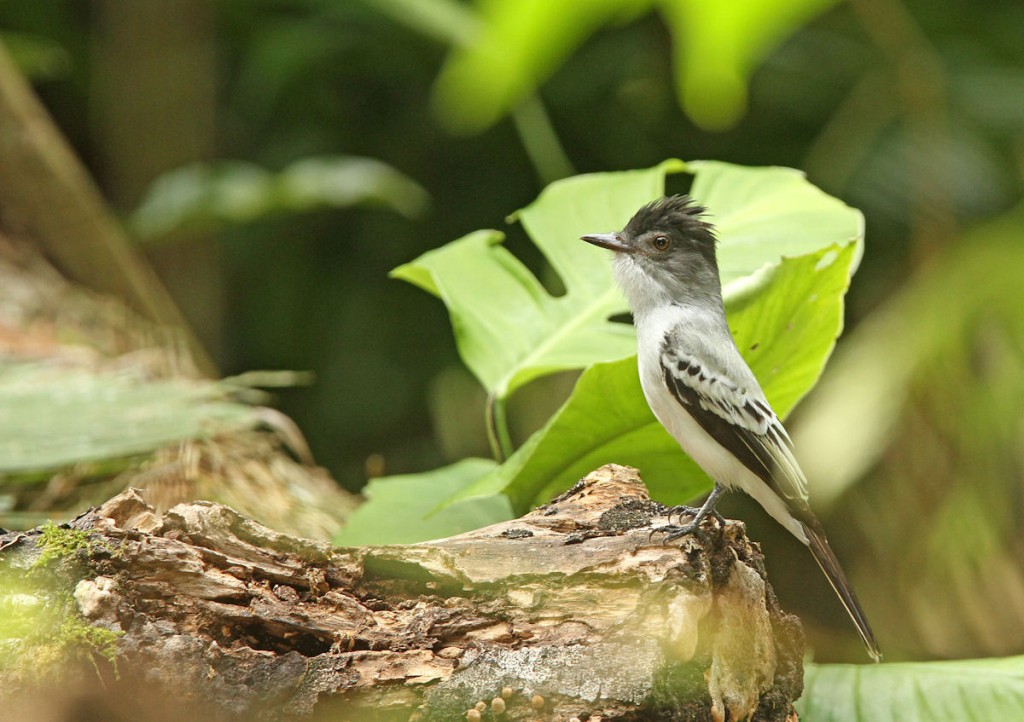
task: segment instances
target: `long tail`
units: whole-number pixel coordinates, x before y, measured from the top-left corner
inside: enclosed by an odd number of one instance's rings
[[[854,623],[861,638],[869,654],[875,662],[881,661],[881,654],[865,614],[853,590],[829,544],[823,531],[816,519],[801,523],[808,539],[808,545],[815,560],[827,578]]]

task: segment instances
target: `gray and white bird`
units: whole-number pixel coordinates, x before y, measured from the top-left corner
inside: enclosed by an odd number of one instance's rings
[[[705,209],[686,196],[670,196],[642,207],[621,232],[582,236],[582,240],[615,252],[613,272],[631,307],[638,338],[638,364],[642,390],[657,420],[715,482],[713,492],[687,525],[662,527],[668,541],[696,531],[725,489],[741,489],[758,501],[773,518],[807,545],[856,626],[870,656],[878,662],[881,654],[865,615],[808,502],[807,480],[795,457],[790,438],[768,402],[754,374],[740,355],[727,323],[716,256],[716,237],[712,225],[702,218]]]

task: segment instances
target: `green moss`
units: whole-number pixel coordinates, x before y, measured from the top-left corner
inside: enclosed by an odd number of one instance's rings
[[[15,624],[0,625],[0,648],[4,653],[0,661],[0,680],[8,681],[37,682],[53,675],[60,675],[71,659],[88,660],[99,675],[98,656],[113,664],[116,675],[116,643],[124,633],[92,625],[77,612],[72,601],[61,595],[56,598],[24,610]]]
[[[64,618],[57,636],[56,643],[66,651],[71,653],[80,654],[97,655],[116,665],[116,641],[125,633],[93,625],[83,618],[75,614],[70,614]]]
[[[86,575],[86,561],[80,550],[91,551],[98,542],[90,538],[89,532],[59,526],[51,521],[41,525],[37,545],[42,551],[26,573],[23,567],[19,569],[0,562],[0,686],[11,683],[38,684],[42,678],[59,677],[70,660],[88,660],[99,674],[100,657],[113,664],[116,657],[116,642],[122,633],[93,625],[79,613],[72,590],[79,579]]]
[[[82,548],[91,551],[92,545],[87,531],[59,526],[52,521],[47,521],[40,528],[41,536],[37,542],[37,546],[41,547],[43,551],[39,558],[33,563],[33,568],[43,567],[53,561],[73,554]]]

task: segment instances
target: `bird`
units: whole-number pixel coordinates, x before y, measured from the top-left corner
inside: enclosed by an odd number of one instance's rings
[[[642,206],[620,232],[583,235],[582,241],[613,251],[613,274],[631,308],[638,339],[638,367],[643,393],[655,417],[684,450],[713,479],[714,488],[701,508],[677,507],[671,511],[692,513],[692,521],[684,525],[671,524],[659,528],[667,542],[698,531],[708,514],[718,515],[714,508],[724,491],[738,489],[750,495],[776,520],[808,548],[852,620],[872,660],[881,661],[880,649],[864,612],[808,501],[808,482],[794,454],[792,441],[737,347],[726,318],[716,254],[717,235],[705,208],[688,195],[671,195]]]

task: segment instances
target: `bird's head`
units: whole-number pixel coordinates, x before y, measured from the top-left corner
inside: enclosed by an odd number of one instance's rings
[[[625,292],[635,315],[667,302],[684,302],[706,297],[721,303],[721,291],[715,251],[716,240],[713,226],[701,217],[706,210],[686,195],[676,195],[660,199],[640,208],[622,231],[613,233],[585,235],[581,240],[615,251],[614,274]]]

